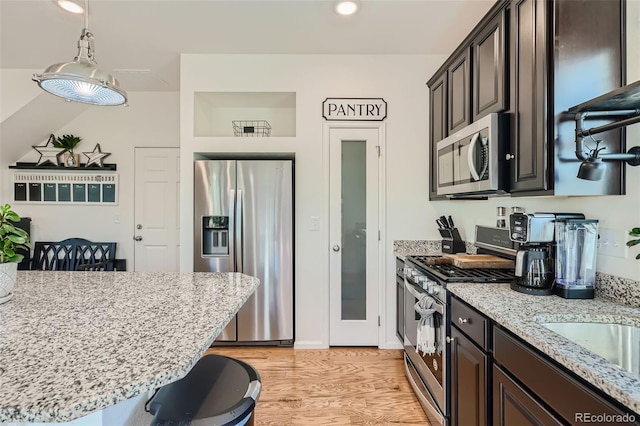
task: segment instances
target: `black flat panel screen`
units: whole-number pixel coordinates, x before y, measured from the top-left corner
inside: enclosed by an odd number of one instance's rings
[[[103,202],[107,202],[114,203],[115,201],[115,184],[104,184],[102,185],[103,193]]]
[[[71,200],[71,184],[65,183],[62,183],[58,184],[58,201],[63,202],[70,202]]]
[[[88,198],[87,198],[89,202],[100,202],[100,184],[88,184]]]
[[[18,183],[14,183],[14,200],[17,201],[27,201],[27,184],[22,182],[16,182]]]
[[[41,184],[39,183],[30,183],[29,186],[29,201],[41,201],[42,194],[41,193]]]
[[[73,201],[76,202],[84,202],[86,199],[86,193],[85,189],[86,185],[84,184],[73,184]]]
[[[44,201],[51,201],[55,202],[56,200],[56,184],[54,183],[45,183],[44,186]]]

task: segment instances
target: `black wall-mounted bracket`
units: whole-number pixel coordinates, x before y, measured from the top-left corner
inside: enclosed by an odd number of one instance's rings
[[[584,139],[603,132],[623,127],[640,122],[640,109],[632,109],[630,110],[592,111],[587,111],[579,112],[575,114],[576,129],[575,133],[576,137],[576,149],[575,153],[577,158],[583,161],[591,160],[593,157],[585,148],[584,143]],[[596,151],[595,155],[605,161],[626,161],[628,165],[636,166],[640,165],[640,146],[634,146],[625,153],[608,153],[600,154]],[[616,117],[621,116],[625,118],[607,124],[592,128],[585,129],[584,121],[589,118]]]
[[[599,153],[600,149],[585,149],[585,138],[590,138],[598,144],[599,142],[592,135],[623,127],[640,122],[640,80],[632,83],[570,108],[568,112],[574,114],[576,124],[575,139],[576,148],[575,153],[577,158],[588,163],[593,163],[599,161],[623,161],[632,166],[640,166],[640,146],[634,146],[625,153]],[[591,118],[602,118],[604,117],[623,117],[612,122],[596,127],[585,129],[585,120]]]

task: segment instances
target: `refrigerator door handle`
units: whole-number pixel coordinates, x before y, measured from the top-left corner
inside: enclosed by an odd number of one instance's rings
[[[228,241],[229,263],[229,271],[231,272],[236,271],[236,267],[235,248],[236,244],[234,235],[236,211],[235,212],[236,196],[236,190],[230,189],[228,194],[229,202],[229,216]]]
[[[236,272],[243,272],[243,236],[242,232],[243,228],[243,197],[242,190],[236,190],[236,205],[235,228],[235,250]]]

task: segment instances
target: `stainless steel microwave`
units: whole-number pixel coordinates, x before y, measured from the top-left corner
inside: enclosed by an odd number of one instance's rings
[[[437,143],[437,194],[455,197],[469,195],[490,195],[506,194],[507,170],[504,166],[508,131],[506,114],[492,113],[480,119],[461,130]]]

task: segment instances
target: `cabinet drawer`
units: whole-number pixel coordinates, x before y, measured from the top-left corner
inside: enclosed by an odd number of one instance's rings
[[[607,400],[605,396],[599,395],[595,389],[591,389],[589,384],[583,383],[541,356],[532,349],[516,339],[500,328],[494,326],[493,335],[494,360],[512,374],[537,397],[573,425],[576,421],[576,413],[596,413],[604,415],[622,415],[632,412],[628,409],[623,410]]]
[[[462,301],[454,297],[451,297],[451,322],[457,326],[462,332],[484,350],[488,350],[489,326],[489,320],[480,313]]]

